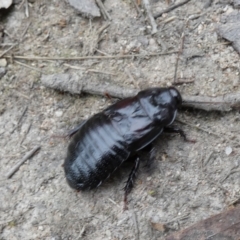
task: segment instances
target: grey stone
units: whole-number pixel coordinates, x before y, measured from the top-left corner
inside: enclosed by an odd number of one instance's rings
[[[0,67],[6,67],[7,66],[7,62],[5,58],[1,58],[3,59],[0,59]]]
[[[217,31],[220,36],[231,42],[232,42],[234,48],[240,55],[240,13],[232,12],[234,13],[232,13],[226,17],[223,18],[221,22],[223,22],[223,24],[221,24],[217,27]]]
[[[0,9],[3,8],[9,8],[11,6],[12,2],[12,0],[1,0],[0,3]]]
[[[233,3],[235,8],[240,8],[240,0],[234,0]]]
[[[0,67],[0,79],[5,75],[7,71],[6,72],[6,68],[2,67]]]
[[[101,16],[100,11],[98,7],[95,2],[95,0],[69,0],[70,5],[72,6],[82,14],[87,17],[93,18],[95,17],[99,17]]]

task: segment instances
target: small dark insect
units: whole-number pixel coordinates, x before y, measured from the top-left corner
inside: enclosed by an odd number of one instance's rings
[[[174,87],[168,88],[152,88],[141,91],[136,96],[121,100],[85,121],[68,135],[74,135],[72,140],[69,145],[66,160],[65,158],[64,168],[68,184],[74,189],[81,190],[96,188],[114,172],[125,161],[135,155],[135,162],[124,188],[125,192],[124,199],[126,205],[127,200],[127,196],[133,187],[140,161],[139,151],[148,148],[150,156],[147,162],[147,166],[155,159],[155,150],[153,146],[153,142],[163,131],[180,133],[186,139],[182,130],[170,126],[175,119],[177,113],[177,109],[182,105],[182,99],[180,94]]]

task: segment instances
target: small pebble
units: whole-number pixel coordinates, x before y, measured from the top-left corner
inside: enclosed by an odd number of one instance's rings
[[[43,231],[43,226],[39,226],[38,228],[39,230]]]
[[[55,114],[57,117],[61,117],[63,115],[63,111],[59,110],[55,112]]]
[[[0,67],[6,67],[7,65],[7,60],[5,58],[1,58],[3,59],[0,59]]]
[[[232,148],[229,146],[228,145],[225,149],[226,156],[227,154],[229,156],[232,152]]]

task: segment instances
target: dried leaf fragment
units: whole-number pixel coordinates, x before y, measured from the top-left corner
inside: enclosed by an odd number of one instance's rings
[[[188,239],[201,240],[240,240],[240,206],[233,208],[229,209],[219,214],[212,216],[193,225],[188,228],[175,233],[167,237],[166,240],[184,240]]]
[[[151,224],[152,228],[158,231],[163,232],[163,233],[167,231],[166,225],[161,223],[150,222],[152,223]]]

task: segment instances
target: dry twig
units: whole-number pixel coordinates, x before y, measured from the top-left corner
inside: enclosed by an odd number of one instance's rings
[[[20,123],[24,116],[27,111],[28,107],[29,106],[26,106],[23,111],[20,117],[19,118],[18,122],[17,123],[14,128],[9,132],[12,133],[13,133],[17,128],[20,124]]]
[[[16,40],[16,36],[15,38],[12,34],[10,34],[5,28],[3,32],[5,33],[3,34],[6,34],[10,39],[15,40]]]
[[[133,88],[127,88],[118,85],[111,82],[94,80],[92,81],[86,81],[87,76],[84,77],[80,77],[76,74],[56,74],[52,75],[43,75],[41,80],[43,85],[47,87],[63,91],[69,92],[73,94],[81,94],[82,92],[104,96],[105,96],[106,92],[112,97],[123,98],[134,96],[140,90]],[[216,97],[200,96],[191,96],[183,95],[183,107],[199,109],[207,111],[230,111],[233,109],[240,109],[240,93],[231,93]],[[210,132],[207,129],[206,132]]]
[[[36,146],[36,147],[26,154],[19,163],[18,163],[8,172],[6,176],[7,178],[11,178],[13,175],[20,167],[23,163],[34,155],[40,148],[40,146]]]
[[[135,7],[139,15],[142,16],[142,13],[136,1],[137,0],[131,0],[131,1]]]
[[[84,228],[82,228],[80,233],[78,239],[81,239],[84,235],[86,228],[87,224],[82,227]]]
[[[192,0],[185,0],[177,4],[171,6],[164,10],[160,11],[160,12],[155,14],[154,17],[155,18],[161,17],[163,15],[161,14],[167,13],[185,4],[189,2],[190,1]]]
[[[101,11],[103,15],[105,20],[107,20],[107,19],[111,21],[112,20],[105,7],[101,0],[96,0],[96,2]]]
[[[36,68],[21,62],[16,60],[14,60],[14,62],[20,65],[30,69],[34,70],[38,72],[43,73],[40,69]]]
[[[102,54],[102,55],[106,56],[110,56],[110,55],[96,48],[95,47],[95,51]]]
[[[216,133],[209,130],[196,125],[190,123],[186,121],[187,120],[182,121],[178,119],[176,119],[176,121],[182,124],[184,124],[196,129],[202,131],[206,133],[214,136],[218,138],[222,138],[221,137],[218,133],[217,135]]]
[[[138,224],[137,217],[134,210],[133,211],[133,207],[132,203],[129,203],[130,207],[130,210],[129,211],[131,214],[132,219],[135,230],[135,240],[139,240],[139,228]]]
[[[0,43],[1,48],[2,47],[15,45],[14,44],[16,43]]]
[[[150,23],[152,27],[152,32],[150,33],[154,34],[157,33],[157,25],[151,11],[151,7],[149,1],[150,0],[142,0],[143,4],[149,19]]]
[[[0,58],[1,58],[8,52],[17,45],[19,44],[17,43],[14,44],[6,50],[0,54]]]
[[[206,159],[203,164],[204,166],[205,168],[206,166],[210,161],[214,152],[215,151],[211,151],[208,155]]]
[[[87,72],[99,73],[103,74],[116,76],[117,74],[114,72],[108,72],[95,69],[89,69],[77,66],[75,66],[68,64],[64,63],[66,64],[62,64],[65,66],[72,69],[84,71],[83,72],[89,73]]]
[[[23,93],[18,90],[13,91],[15,92],[15,94],[28,100],[30,100],[31,96],[30,98],[28,94],[28,97],[27,95]]]
[[[195,82],[195,78],[176,78],[173,82],[172,84],[176,86],[179,85],[187,84],[194,83]]]
[[[22,42],[31,24],[31,21],[26,27],[23,32],[20,38],[20,42]]]
[[[30,123],[27,129],[20,142],[20,146],[22,144],[26,137],[29,132],[32,125],[32,123]]]
[[[200,109],[207,111],[230,111],[233,109],[239,109],[240,107],[240,93],[230,93],[224,95],[215,97],[201,96],[183,96],[183,105],[184,107]]]
[[[174,222],[188,218],[190,214],[188,211],[187,214],[186,212],[183,216],[179,216],[175,217],[169,221],[164,223],[166,225],[171,223]]]
[[[108,198],[109,201],[114,204],[118,207],[120,208],[119,204],[118,204],[113,200],[110,198]]]
[[[136,215],[134,211],[135,210],[131,210],[133,222],[135,229],[135,239],[138,240],[139,238],[139,229],[137,220]]]
[[[223,177],[218,181],[221,183],[222,183],[231,175],[235,173],[240,172],[240,171],[239,167],[238,169],[235,169],[235,167],[233,168]]]
[[[5,56],[5,58],[11,59],[15,59],[34,60],[46,61],[51,60],[59,60],[64,61],[64,60],[68,61],[72,60],[81,61],[91,59],[102,59],[100,60],[109,59],[116,59],[131,58],[138,57],[145,58],[157,56],[162,56],[169,55],[177,53],[176,51],[171,51],[173,52],[154,53],[142,54],[136,54],[122,55],[118,55],[100,56],[91,56],[73,57],[50,57],[32,56],[21,56],[17,55],[9,56]]]
[[[185,30],[188,24],[189,20],[189,18],[184,25],[183,28],[182,33],[180,46],[179,51],[177,55],[176,64],[175,63],[174,79],[174,84],[178,81],[176,81],[177,79],[177,73],[179,60],[181,53],[182,55],[184,45],[185,37]]]
[[[108,72],[94,69],[87,69],[86,72],[100,73],[103,74],[116,76],[117,74],[113,72]]]
[[[129,89],[127,89],[123,87],[113,83],[106,81],[100,81],[92,79],[91,81],[87,81],[86,78],[81,78],[76,74],[55,74],[51,75],[43,75],[41,79],[42,84],[47,87],[63,91],[69,92],[73,94],[81,94],[82,92],[99,95],[105,96],[106,92],[111,96],[113,97],[122,98],[135,95],[138,91],[139,90],[127,88]]]
[[[16,43],[11,44],[11,46],[6,50],[0,54],[0,58],[1,58],[12,49],[23,41],[24,37],[28,30],[30,25],[32,24],[30,23],[29,23],[23,32],[21,36],[19,41]],[[8,33],[6,32],[7,35],[10,35],[10,37],[14,39],[15,38]]]
[[[28,4],[28,0],[25,0],[25,14],[28,19],[29,16],[29,11]]]
[[[107,23],[101,27],[98,31],[98,38],[97,42],[100,42],[101,41],[103,37],[101,37],[102,32],[110,26],[110,23]]]
[[[131,80],[134,85],[134,87],[139,88],[139,86],[137,82],[135,80],[131,73],[128,69],[129,68],[125,68],[124,71]]]

